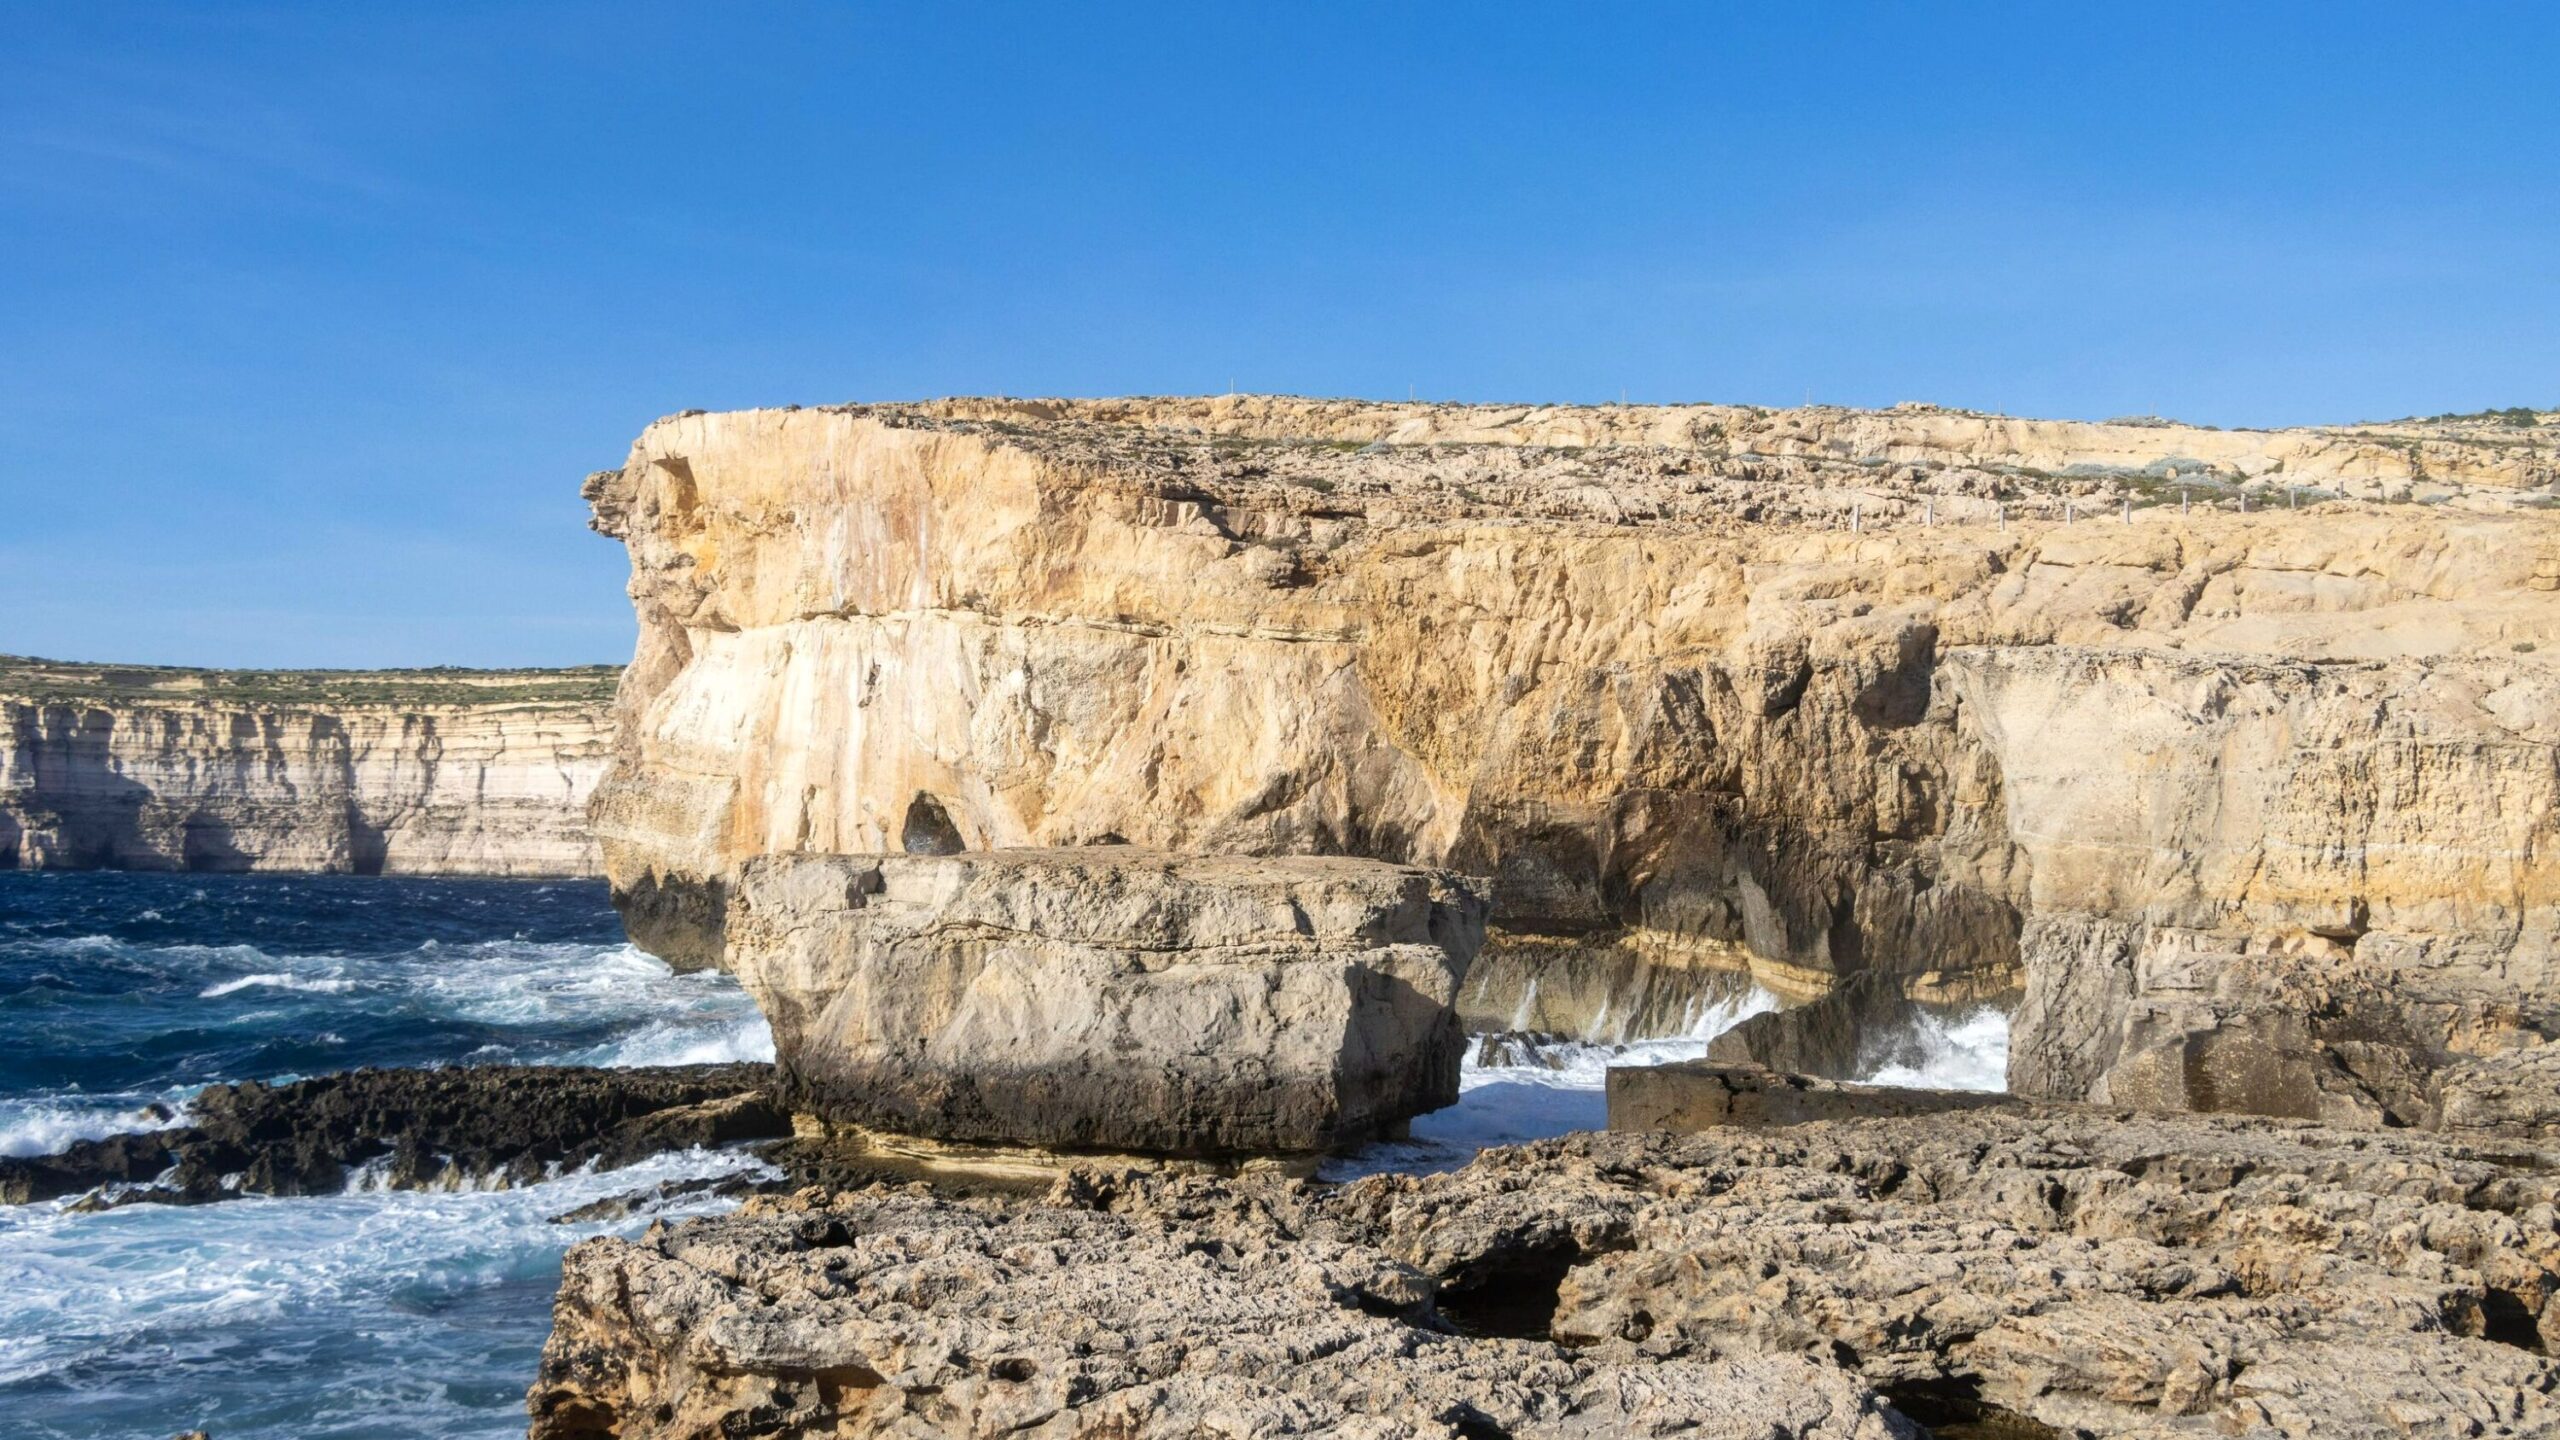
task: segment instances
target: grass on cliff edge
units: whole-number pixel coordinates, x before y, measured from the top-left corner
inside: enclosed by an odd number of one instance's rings
[[[201,701],[257,705],[334,706],[480,706],[534,703],[600,705],[611,700],[621,673],[619,666],[599,665],[556,669],[482,670],[453,667],[371,670],[232,670],[161,666],[88,664],[0,654],[0,696],[38,702]]]

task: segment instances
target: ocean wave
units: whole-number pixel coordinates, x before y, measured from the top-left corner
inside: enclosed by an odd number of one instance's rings
[[[566,1062],[619,1068],[628,1067],[774,1061],[775,1049],[770,1025],[758,1014],[716,1028],[676,1021],[652,1022],[632,1034],[587,1051],[563,1057]]]
[[[336,976],[306,977],[286,972],[261,972],[214,984],[200,991],[197,998],[208,999],[224,997],[250,988],[263,987],[310,994],[344,994],[358,989],[358,982]]]
[[[1871,1083],[1891,1086],[1994,1092],[2005,1091],[2009,1037],[2009,1014],[1995,1007],[1985,1006],[1966,1014],[1952,1017],[1924,1011],[1916,1022],[1916,1039],[1922,1058],[1918,1063],[1887,1064],[1863,1079]]]
[[[0,1099],[0,1156],[17,1157],[53,1154],[77,1142],[117,1134],[169,1128],[186,1123],[184,1106],[190,1092],[174,1089],[161,1098],[132,1095],[98,1096],[60,1095],[19,1096]]]
[[[691,1196],[645,1215],[608,1223],[553,1224],[550,1217],[598,1200],[685,1179],[774,1173],[735,1151],[671,1152],[614,1172],[583,1171],[515,1189],[424,1192],[361,1190],[322,1198],[246,1199],[202,1207],[137,1206],[87,1216],[41,1206],[0,1208],[0,1287],[13,1301],[0,1309],[0,1423],[18,1406],[58,1406],[64,1386],[79,1392],[84,1434],[158,1434],[211,1420],[220,1434],[251,1440],[313,1433],[315,1416],[378,1413],[380,1395],[403,1392],[402,1433],[440,1438],[522,1432],[522,1390],[548,1325],[547,1307],[508,1298],[555,1275],[561,1250],[596,1233],[631,1233],[658,1217],[728,1209],[731,1200]],[[439,1382],[422,1390],[406,1381],[422,1372]]]
[[[1703,1058],[1712,1039],[1751,1016],[1778,1008],[1777,997],[1757,987],[1693,1014],[1683,1033],[1614,1044],[1515,1035],[1510,1046],[1493,1046],[1491,1062],[1479,1062],[1480,1047],[1472,1043],[1461,1067],[1459,1100],[1452,1106],[1414,1118],[1407,1140],[1376,1143],[1320,1167],[1322,1178],[1341,1181],[1387,1171],[1424,1172],[1457,1168],[1481,1150],[1607,1127],[1605,1083],[1609,1068],[1662,1065]],[[1922,1013],[1915,1038],[1923,1059],[1915,1064],[1887,1065],[1859,1078],[1869,1084],[1998,1092],[2004,1090],[2009,1016],[1994,1007],[1956,1016]]]

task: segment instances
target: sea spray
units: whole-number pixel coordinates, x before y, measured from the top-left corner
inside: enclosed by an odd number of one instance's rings
[[[186,1103],[206,1082],[281,1079],[356,1066],[518,1062],[628,1065],[771,1058],[771,1038],[749,998],[725,975],[681,975],[627,945],[600,883],[7,873],[0,888],[0,1153],[48,1153],[78,1139],[183,1122]],[[383,1433],[437,1437],[522,1436],[522,1391],[546,1329],[562,1249],[606,1226],[550,1224],[550,1217],[598,1200],[757,1166],[742,1154],[683,1152],[602,1175],[579,1172],[517,1189],[387,1193],[369,1170],[337,1196],[74,1212],[58,1202],[0,1210],[0,1436],[38,1440],[105,1440],[206,1426],[226,1440],[279,1440]]]

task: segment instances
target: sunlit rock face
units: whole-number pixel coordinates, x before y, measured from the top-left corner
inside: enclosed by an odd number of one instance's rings
[[[595,875],[601,866],[585,812],[609,757],[611,668],[549,671],[247,672],[74,665],[0,658],[0,867],[549,876]]]
[[[596,816],[606,865],[637,941],[685,964],[717,961],[728,888],[755,855],[1129,843],[1191,853],[1361,855],[1485,876],[1499,933],[1676,968],[1740,967],[1807,994],[1871,971],[1928,1000],[2020,996],[2010,1079],[2020,1092],[2185,1108],[2269,1110],[2361,1124],[2424,1118],[2439,1065],[2560,1034],[2552,977],[2560,522],[2521,501],[2550,458],[2534,437],[2459,426],[2257,432],[2017,421],[1934,410],[1440,407],[1229,397],[1212,400],[943,403],[676,416],[646,430],[623,467],[589,481],[598,526],[630,547],[641,635]]]
[[[786,1102],[825,1121],[967,1142],[1198,1155],[1324,1152],[1360,1143],[1457,1099],[1462,1037],[1453,1002],[1483,932],[1483,902],[1453,876],[1379,862],[1336,857],[1204,858],[1105,846],[948,855],[758,857],[744,866],[725,925],[726,959],[771,1021]]]

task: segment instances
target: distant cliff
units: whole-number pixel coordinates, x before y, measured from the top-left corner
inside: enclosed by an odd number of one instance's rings
[[[619,669],[252,672],[85,665],[0,656],[0,867],[584,876],[600,869],[586,817],[588,799],[609,758],[609,711]]]

